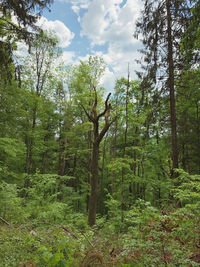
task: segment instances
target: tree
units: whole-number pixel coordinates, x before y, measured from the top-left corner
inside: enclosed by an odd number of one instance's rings
[[[0,0],[0,38],[1,36],[0,45],[0,54],[1,64],[0,69],[2,75],[2,72],[7,74],[7,77],[10,81],[12,74],[13,76],[13,72],[10,68],[10,65],[13,61],[13,51],[17,48],[16,41],[22,40],[24,41],[29,45],[30,45],[34,37],[39,30],[39,28],[35,24],[40,15],[42,11],[45,7],[49,7],[53,0],[42,0],[44,1],[38,0],[21,0],[17,1],[9,0]],[[14,22],[13,17],[14,15],[17,21],[18,22]],[[26,29],[32,27],[32,31]],[[6,78],[6,74],[0,78]]]
[[[5,15],[12,15],[12,13],[16,16],[19,23],[23,23],[24,26],[33,26],[33,24],[37,21],[38,17],[36,16],[41,15],[42,10],[46,7],[49,7],[53,0],[20,0],[16,1],[10,0],[1,0],[0,3],[0,9],[3,14],[3,19]]]
[[[178,111],[178,126],[180,138],[180,145],[179,145],[182,168],[190,173],[199,173],[200,160],[198,150],[197,148],[200,146],[200,139],[199,135],[200,127],[200,117],[199,113],[200,107],[199,83],[200,59],[199,55],[200,49],[200,34],[199,36],[200,28],[200,20],[199,16],[200,8],[200,0],[192,1],[191,16],[188,28],[184,34],[181,43],[181,51],[184,58],[184,68],[181,74],[181,78],[176,82],[177,88],[177,95],[178,101],[177,105]]]
[[[22,86],[29,95],[30,99],[26,106],[28,113],[26,128],[25,141],[27,149],[26,169],[26,173],[29,174],[32,172],[33,156],[33,151],[35,144],[37,133],[37,125],[44,125],[40,122],[47,122],[45,117],[48,113],[52,115],[52,121],[54,117],[55,108],[53,108],[51,98],[55,97],[54,96],[54,92],[57,82],[58,82],[54,76],[56,72],[56,60],[60,54],[60,51],[57,47],[57,40],[53,37],[49,37],[42,32],[35,39],[31,49],[30,53],[26,59],[21,67],[21,72],[20,76],[22,80]],[[48,124],[43,129],[44,133],[50,131]],[[42,106],[45,107],[46,115],[41,109]],[[40,120],[38,122],[38,115],[41,114]],[[46,138],[44,136],[44,141]],[[28,186],[28,179],[27,184]]]
[[[196,174],[200,173],[200,157],[198,149],[200,146],[200,134],[199,136],[200,128],[200,88],[199,84],[200,80],[200,69],[199,67],[196,69],[188,69],[183,72],[180,80],[176,82],[177,94],[177,100],[178,122],[179,146],[180,154],[180,158],[181,168],[188,172],[192,174]]]
[[[199,34],[200,28],[200,20],[199,16],[200,10],[200,2],[199,0],[195,0],[193,4],[192,3],[191,13],[191,17],[189,25],[182,39],[181,46],[183,54],[186,59],[185,62],[188,64],[185,64],[185,68],[195,67],[194,66],[194,64],[197,68],[197,63],[199,67],[200,56],[199,58],[200,50],[200,38]]]
[[[183,35],[187,28],[190,18],[190,11],[188,1],[170,0],[160,1],[162,0],[152,1],[148,1],[146,0],[144,6],[143,14],[141,18],[137,23],[137,29],[136,34],[137,38],[141,33],[143,43],[146,50],[142,51],[144,55],[144,62],[148,64],[143,66],[146,73],[145,75],[145,79],[154,86],[155,97],[157,98],[157,107],[161,97],[166,97],[166,89],[169,95],[171,140],[172,154],[172,166],[171,175],[175,177],[174,169],[178,167],[178,152],[177,129],[175,90],[175,79],[179,77],[177,76],[183,67],[183,59],[180,52],[180,46],[179,44]]]
[[[173,164],[172,169],[172,176],[174,176],[174,169],[179,167],[178,166],[178,154],[177,133],[177,129],[175,99],[175,95],[174,66],[174,60],[173,47],[172,26],[172,14],[171,7],[172,9],[172,4],[170,0],[166,0],[167,21],[167,54],[168,72],[168,76],[167,87],[169,88],[170,96],[170,112],[171,128],[172,148],[172,160]]]
[[[104,69],[104,64],[101,58],[95,57],[90,57],[88,62],[81,62],[79,66],[73,69],[68,84],[70,92],[74,99],[75,103],[81,107],[90,123],[93,125],[93,129],[88,131],[88,144],[92,143],[91,152],[90,149],[90,145],[88,146],[89,150],[89,155],[88,159],[89,163],[89,172],[91,172],[91,191],[89,199],[89,209],[88,222],[91,226],[95,224],[96,218],[97,203],[98,185],[98,175],[99,147],[102,140],[109,128],[113,121],[109,119],[110,115],[111,105],[109,102],[110,95],[109,93],[104,103],[105,107],[103,112],[98,112],[98,110],[102,104],[102,94],[103,88],[98,86],[100,78],[103,73]],[[104,126],[101,127],[101,123],[100,122],[102,117],[104,117]]]
[[[99,146],[104,136],[113,122],[115,120],[109,121],[111,106],[112,105],[108,103],[111,93],[107,96],[105,103],[105,108],[103,112],[98,114],[97,112],[97,108],[98,100],[96,92],[96,88],[94,86],[95,96],[94,103],[92,109],[92,114],[89,114],[83,105],[83,108],[87,116],[89,121],[93,123],[93,141],[92,150],[91,171],[92,175],[91,180],[91,192],[89,200],[89,211],[88,222],[90,226],[94,225],[96,221],[97,200],[98,194],[98,170],[99,150]],[[99,131],[99,121],[101,117],[103,117],[104,115],[104,121],[105,123],[103,128]]]

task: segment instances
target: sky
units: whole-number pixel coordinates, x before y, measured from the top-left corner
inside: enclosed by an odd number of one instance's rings
[[[59,45],[63,50],[63,60],[66,65],[76,63],[82,60],[86,60],[91,55],[97,55],[102,56],[107,66],[105,72],[102,82],[107,91],[113,90],[116,79],[123,77],[127,77],[128,73],[128,63],[130,66],[130,76],[133,80],[137,78],[135,71],[140,67],[136,64],[135,60],[140,58],[140,54],[137,50],[141,48],[141,43],[133,37],[135,27],[135,23],[140,14],[141,0],[54,0],[54,2],[51,6],[51,12],[44,10],[42,16],[38,22],[39,26],[46,30],[54,30],[59,40]]]

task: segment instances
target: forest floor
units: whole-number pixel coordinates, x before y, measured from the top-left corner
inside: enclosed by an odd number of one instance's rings
[[[124,266],[128,267],[137,266],[200,266],[200,246],[198,238],[199,230],[194,228],[184,232],[184,227],[189,227],[191,218],[172,218],[166,215],[160,220],[152,219],[135,227],[130,227],[125,231],[113,231],[115,226],[109,223],[102,227],[94,229],[89,228],[82,230],[68,226],[52,224],[47,222],[43,223],[31,223],[13,226],[2,222],[0,225],[0,267],[74,267],[78,266],[83,267],[103,266],[107,267]],[[196,233],[192,237],[191,233]],[[184,222],[182,225],[178,222]]]

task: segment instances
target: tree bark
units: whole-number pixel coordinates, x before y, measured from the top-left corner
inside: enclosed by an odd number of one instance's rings
[[[89,209],[88,222],[90,226],[94,225],[96,221],[97,200],[98,194],[98,167],[99,149],[99,144],[96,142],[94,142],[93,145],[92,155],[91,170],[92,174],[91,181],[91,192],[89,200]]]

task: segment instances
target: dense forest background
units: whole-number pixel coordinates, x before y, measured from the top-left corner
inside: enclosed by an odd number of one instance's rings
[[[118,79],[112,92],[108,92],[99,84],[105,69],[105,64],[102,58],[93,56],[77,65],[64,66],[61,61],[62,52],[53,33],[43,31],[35,24],[43,8],[49,8],[52,1],[18,0],[20,1],[0,0],[0,7],[0,202],[0,266],[174,266],[199,266],[200,260],[200,64],[200,1],[168,0],[154,0],[142,1],[144,5],[134,35],[143,42],[141,65],[137,80],[130,80],[129,67],[127,65],[127,76]],[[27,54],[20,57],[15,54],[19,42],[25,42],[27,46]]]

